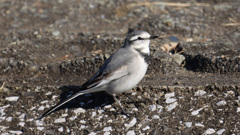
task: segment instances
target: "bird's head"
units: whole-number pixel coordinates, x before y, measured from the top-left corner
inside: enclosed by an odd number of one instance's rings
[[[152,36],[148,33],[144,31],[136,31],[129,33],[126,38],[124,44],[124,46],[128,46],[132,47],[138,51],[142,52],[143,53],[149,54],[150,53],[149,48],[150,40],[153,39],[160,37],[158,36]]]

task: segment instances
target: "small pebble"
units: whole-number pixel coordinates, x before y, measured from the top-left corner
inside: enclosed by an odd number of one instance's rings
[[[81,125],[80,128],[81,129],[85,129],[87,127],[85,125]]]
[[[156,109],[156,105],[150,105],[149,110],[151,111],[155,111]]]
[[[149,125],[148,127],[147,125],[146,127],[142,129],[144,131],[150,129]]]
[[[52,34],[54,36],[59,36],[60,34],[60,32],[58,31],[53,31]]]
[[[43,122],[38,120],[36,122],[36,126],[43,126]]]
[[[41,106],[37,109],[40,110],[44,110],[46,108],[43,106]]]
[[[190,127],[192,127],[192,122],[187,122],[186,121],[185,126],[189,128]]]
[[[161,116],[155,115],[151,118],[156,119],[160,119],[160,117]]]
[[[91,134],[87,134],[90,135],[96,135],[96,133],[94,132],[89,133]]]
[[[203,90],[197,90],[199,91],[195,92],[194,96],[202,96],[206,94],[207,93]]]
[[[75,109],[74,112],[75,114],[84,113],[87,111],[82,108],[77,108],[79,109]]]
[[[11,122],[12,121],[12,117],[7,117],[6,120],[7,122]]]
[[[105,131],[112,131],[112,127],[108,126],[110,127],[106,127],[102,130]]]
[[[199,110],[200,111],[204,108],[201,108],[197,110],[192,112],[192,113],[190,114],[194,116],[199,114]]]
[[[215,133],[215,130],[213,128],[210,128],[208,129],[202,134],[207,135]]]
[[[175,95],[175,92],[171,92],[173,93],[169,93],[165,94],[165,99],[172,97],[176,96]]]
[[[25,123],[26,122],[20,122],[17,124],[21,126],[24,127]]]
[[[13,134],[17,134],[18,135],[24,133],[21,131],[8,131]]]
[[[45,128],[43,127],[37,127],[38,128],[36,129],[41,131]]]
[[[167,98],[165,102],[168,104],[168,103],[172,103],[176,101],[178,99],[174,98]]]
[[[218,130],[216,134],[220,135],[224,133],[223,132],[227,131],[224,129],[220,129],[219,132]]]
[[[238,107],[236,111],[237,113],[240,112],[240,107]]]
[[[61,123],[66,122],[66,118],[59,118],[55,120],[54,123]]]
[[[107,105],[103,108],[108,109],[112,107],[111,105]]]
[[[134,130],[130,130],[125,134],[128,135],[135,135],[135,134]]]
[[[226,105],[227,102],[223,100],[224,101],[220,101],[216,104],[219,106],[223,106]]]
[[[136,117],[135,119],[134,117],[130,122],[131,123],[127,124],[125,122],[124,126],[128,128],[129,128],[135,125],[137,121]]]
[[[11,97],[6,97],[5,100],[12,101],[17,101],[19,98],[19,96],[13,96]]]
[[[61,127],[59,128],[58,129],[59,132],[63,132],[63,127]]]
[[[50,92],[45,93],[45,95],[51,95],[53,93],[49,91]]]
[[[204,125],[200,123],[195,123],[195,126],[202,127],[204,127]]]
[[[96,112],[91,112],[91,117],[93,118],[98,114]]]
[[[175,102],[171,104],[167,106],[166,105],[167,111],[170,111],[174,109],[174,107],[175,109],[178,104],[179,103]]]

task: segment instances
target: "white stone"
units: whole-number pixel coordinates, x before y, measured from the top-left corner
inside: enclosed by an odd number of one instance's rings
[[[17,101],[19,98],[19,96],[13,96],[11,97],[6,97],[5,100],[12,101]]]
[[[96,111],[99,113],[97,114],[101,114],[105,111],[101,110]]]
[[[106,131],[112,131],[112,127],[108,126],[110,127],[106,127],[102,130],[104,131],[108,132]]]
[[[32,110],[33,110],[37,107],[35,106],[31,108],[29,109]]]
[[[21,121],[25,121],[24,120],[26,116],[26,114],[23,114],[18,117]]]
[[[185,126],[189,128],[190,127],[192,127],[192,122],[185,122]]]
[[[85,125],[81,125],[80,128],[81,129],[85,129],[87,127]]]
[[[112,107],[111,105],[107,105],[103,108],[108,109]]]
[[[51,95],[53,93],[49,91],[50,92],[45,93],[45,95]]]
[[[10,106],[9,104],[1,107],[0,108],[0,109],[4,109]]]
[[[29,118],[31,119],[27,119],[26,122],[30,122],[34,120],[33,118]]]
[[[110,131],[109,133],[108,131],[103,134],[104,135],[110,135]]]
[[[45,128],[43,127],[37,127],[38,128],[36,129],[41,131]]]
[[[80,120],[80,123],[85,124],[86,124],[86,121],[84,120]]]
[[[202,134],[207,135],[215,133],[215,130],[213,128],[210,128],[208,129]]]
[[[204,127],[204,125],[200,123],[195,123],[195,126],[202,127]]]
[[[176,96],[175,95],[175,92],[171,92],[173,93],[169,93],[165,94],[165,99],[172,97]]]
[[[57,95],[53,95],[52,98],[53,99],[57,98],[58,96]]]
[[[220,101],[216,104],[219,106],[223,106],[226,105],[227,102],[223,100],[224,101]]]
[[[91,112],[91,117],[93,118],[98,114],[96,112]]]
[[[58,31],[53,31],[52,34],[54,36],[59,36],[60,34],[60,32]]]
[[[0,117],[0,120],[5,120],[7,118],[5,117]]]
[[[37,109],[40,110],[44,110],[46,108],[43,106],[41,106]]]
[[[175,109],[178,104],[179,103],[175,102],[171,104],[167,106],[166,105],[167,111],[170,111],[174,109],[174,107]]]
[[[223,132],[227,131],[224,129],[220,129],[219,132],[218,130],[216,134],[220,135],[224,133]]]
[[[125,134],[128,135],[135,135],[135,134],[134,130],[130,130]]]
[[[7,122],[11,122],[13,118],[11,117],[7,117],[6,120]]]
[[[163,108],[163,106],[159,105],[157,105],[158,110],[159,108],[158,113],[161,113]]]
[[[49,100],[44,100],[46,101],[42,101],[39,103],[44,104],[49,102]]]
[[[160,119],[160,117],[161,116],[155,115],[151,118],[156,119]]]
[[[61,127],[59,128],[58,129],[59,132],[63,132],[63,127]]]
[[[77,117],[78,116],[73,116],[69,118],[71,121],[75,120]]]
[[[66,122],[66,118],[57,118],[59,119],[55,119],[54,123],[61,123]]]
[[[70,128],[69,130],[68,126],[66,131],[69,133],[70,132]]]
[[[17,124],[21,126],[24,127],[25,123],[26,122],[20,122]]]
[[[200,111],[204,108],[200,108],[200,109],[194,111],[190,114],[194,116],[199,114],[199,110]]]
[[[150,129],[149,125],[148,127],[147,125],[146,127],[142,129],[144,131]]]
[[[194,96],[202,96],[206,94],[207,93],[203,90],[197,90],[199,91],[195,92]]]
[[[156,109],[156,105],[150,105],[149,110],[151,111],[155,111]]]
[[[89,133],[91,134],[87,134],[90,135],[96,135],[96,133],[94,132]]]
[[[18,134],[22,134],[22,131],[9,131],[10,133],[20,135]]]
[[[9,127],[1,126],[0,127],[0,131],[3,131]]]
[[[240,112],[240,107],[238,107],[236,111],[237,113]]]
[[[167,98],[165,102],[168,104],[168,103],[172,103],[176,101],[178,99],[174,98]]]
[[[138,112],[138,109],[136,107],[131,109],[133,110],[131,111]]]
[[[87,111],[82,108],[77,108],[79,109],[75,109],[74,112],[75,114],[84,113]]]
[[[129,128],[135,125],[137,121],[136,117],[135,119],[134,117],[130,122],[131,123],[127,124],[125,122],[124,126],[128,128]]]
[[[38,120],[34,121],[36,122],[36,126],[43,126],[43,122]]]

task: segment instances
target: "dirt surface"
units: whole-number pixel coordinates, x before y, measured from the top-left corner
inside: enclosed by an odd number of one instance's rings
[[[162,2],[146,1],[83,0],[30,1],[30,0],[21,1],[1,0],[0,5],[1,14],[0,19],[0,134],[87,134],[91,135],[100,134],[125,134],[129,135],[148,134],[154,135],[165,134],[240,134],[240,20],[240,0],[230,1],[219,0],[211,1],[200,0],[182,1],[166,1]],[[122,45],[124,39],[129,29],[144,30],[153,35],[159,35],[163,37],[151,43],[151,62],[146,76],[137,87],[126,93],[136,101],[136,104],[120,93],[118,97],[124,106],[130,113],[129,118],[124,114],[120,114],[121,110],[111,96],[101,93],[88,94],[80,97],[51,114],[40,120],[34,120],[61,100],[79,90],[80,86],[92,76],[103,62]]]

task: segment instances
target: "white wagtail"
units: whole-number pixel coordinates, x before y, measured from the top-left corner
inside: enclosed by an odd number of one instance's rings
[[[82,86],[83,90],[73,95],[61,102],[56,105],[41,116],[37,119],[40,119],[56,110],[56,109],[73,99],[81,95],[91,93],[103,91],[111,95],[113,95],[114,99],[119,105],[123,111],[124,111],[120,103],[115,96],[116,94],[124,92],[133,88],[140,82],[146,73],[148,66],[147,59],[150,55],[150,51],[149,46],[151,38],[152,39],[158,38],[158,36],[152,36],[148,33],[144,31],[136,31],[128,34],[122,47],[108,58],[91,79],[89,80]]]

